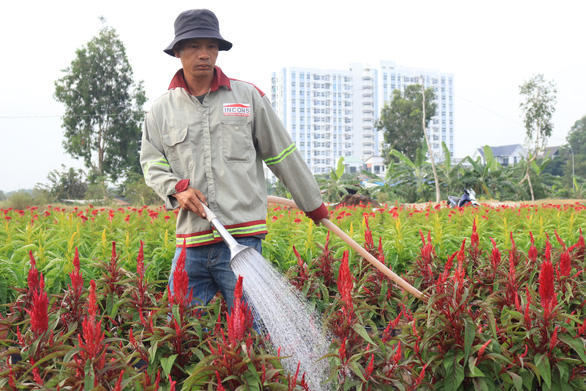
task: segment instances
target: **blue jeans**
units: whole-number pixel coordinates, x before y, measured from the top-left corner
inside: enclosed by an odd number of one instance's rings
[[[187,247],[185,267],[189,277],[188,292],[192,290],[192,305],[207,305],[219,290],[226,301],[230,313],[233,306],[234,298],[234,292],[237,280],[236,275],[230,267],[230,251],[227,245],[223,241],[219,243],[197,247]],[[261,255],[262,251],[262,242],[260,238],[252,237],[244,237],[242,238],[235,238],[238,243],[256,249]],[[169,279],[169,288],[173,293],[173,274],[182,248],[178,247],[175,253]]]

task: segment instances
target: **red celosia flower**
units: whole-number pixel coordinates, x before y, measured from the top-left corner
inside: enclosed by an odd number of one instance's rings
[[[79,354],[81,359],[80,360],[79,365],[83,368],[88,360],[95,360],[93,369],[96,371],[102,369],[104,366],[106,357],[103,351],[103,342],[105,334],[101,329],[101,321],[96,322],[97,309],[95,287],[96,289],[95,280],[90,280],[90,292],[88,302],[88,316],[82,321],[82,334],[78,334],[78,342],[81,349]],[[97,377],[94,383],[95,387],[97,384]]]
[[[115,385],[114,391],[122,391],[122,384],[121,384],[123,379],[124,371],[123,369],[120,373],[118,380]]]
[[[482,345],[478,352],[478,353],[477,357],[479,358],[483,355],[486,348],[490,343],[492,340],[493,339],[489,339],[487,342]]]
[[[553,304],[556,299],[554,288],[554,274],[552,262],[547,259],[542,263],[539,278],[539,293],[541,297],[542,304],[544,308],[548,307]]]
[[[363,217],[364,217],[365,227],[365,244],[364,246],[367,251],[372,254],[375,249],[374,240],[373,242],[372,232],[370,229],[368,221],[368,214],[364,214]]]
[[[186,251],[186,242],[184,241],[181,252],[178,258],[173,275],[173,293],[169,292],[169,300],[172,305],[177,303],[180,307],[180,311],[181,313],[190,305],[192,297],[191,291],[188,292],[188,286],[189,278],[185,269]]]
[[[31,250],[29,252],[29,256],[31,264],[31,268],[29,270],[27,278],[28,289],[31,294],[36,290],[44,290],[44,280],[42,274],[38,270],[36,266],[36,261]]]
[[[70,274],[71,281],[71,285],[70,289],[75,296],[81,296],[82,291],[84,282],[83,281],[83,276],[80,270],[80,263],[78,249],[76,246],[75,253],[73,261],[74,269]]]
[[[528,261],[532,263],[533,264],[535,263],[537,259],[538,253],[537,247],[535,245],[535,241],[532,232],[530,231],[531,244],[528,253]]]
[[[558,330],[559,326],[557,324],[552,335],[550,339],[549,347],[550,353],[556,347],[558,340]]]
[[[570,275],[571,269],[571,257],[570,252],[571,251],[567,250],[566,251],[562,253],[560,260],[559,269],[561,276],[567,277]]]
[[[219,374],[218,371],[215,371],[216,376],[217,378],[218,384],[217,391],[225,391],[225,389],[223,385]]]
[[[337,282],[338,290],[340,293],[344,302],[343,311],[347,317],[348,316],[353,313],[353,302],[352,297],[353,281],[353,277],[350,271],[349,267],[349,263],[348,259],[349,255],[348,251],[344,251],[343,258],[339,270],[339,276]]]
[[[339,349],[338,350],[338,356],[343,364],[345,364],[347,360],[346,353],[346,338],[344,338]]]
[[[371,354],[371,357],[368,365],[365,372],[365,378],[368,379],[369,379],[374,369],[374,354]]]
[[[393,361],[395,365],[397,365],[401,362],[402,358],[401,343],[399,342],[395,353],[393,356],[392,361]]]
[[[292,391],[294,390],[297,383],[297,378],[299,374],[300,366],[300,360],[298,363],[297,369],[292,379],[290,379],[288,387],[288,391]]]
[[[31,328],[36,337],[38,337],[45,333],[48,328],[48,298],[46,292],[43,290],[35,290],[32,295],[32,303],[31,310],[25,310],[30,315],[31,321]]]
[[[562,247],[565,251],[567,249],[565,242],[562,240],[557,232],[557,230],[554,230],[554,233],[558,242]]]
[[[490,260],[493,271],[496,272],[500,264],[501,260],[501,255],[500,251],[497,247],[495,240],[491,237],[490,239],[493,245]]]
[[[11,390],[15,390],[17,389],[16,385],[16,381],[15,376],[13,370],[13,366],[12,366],[10,357],[8,357],[7,360],[7,365],[9,368],[8,380],[9,386]]]
[[[232,346],[234,346],[246,336],[253,324],[252,314],[247,304],[243,298],[243,277],[239,275],[234,293],[234,303],[230,314],[227,315],[228,337]]]
[[[144,275],[144,254],[143,249],[144,243],[141,239],[140,244],[139,252],[137,258],[137,273],[141,282]]]

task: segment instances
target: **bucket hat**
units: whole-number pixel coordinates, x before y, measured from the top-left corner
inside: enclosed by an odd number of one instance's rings
[[[175,37],[171,44],[163,51],[171,56],[175,56],[173,49],[176,43],[183,40],[201,38],[211,38],[219,40],[219,50],[227,51],[232,47],[232,43],[226,40],[220,35],[218,19],[214,13],[206,9],[195,9],[182,12],[177,18],[174,25],[175,31]]]

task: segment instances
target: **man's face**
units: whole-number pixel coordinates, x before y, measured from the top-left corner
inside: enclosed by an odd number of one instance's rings
[[[175,50],[175,56],[180,58],[185,73],[195,78],[207,78],[212,76],[213,78],[214,68],[219,51],[219,45],[216,39],[201,38],[199,39],[191,39],[181,42],[179,50]]]

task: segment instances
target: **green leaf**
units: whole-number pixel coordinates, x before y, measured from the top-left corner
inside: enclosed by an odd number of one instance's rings
[[[549,360],[547,355],[537,354],[536,357],[535,363],[539,371],[539,374],[549,388],[551,388],[551,369]]]
[[[374,345],[375,344],[372,340],[368,333],[362,324],[357,323],[351,327],[363,338],[370,343]]]
[[[172,368],[177,357],[177,354],[175,354],[168,357],[162,358],[161,358],[160,362],[163,369],[167,377],[169,376]]]
[[[366,381],[363,375],[363,373],[364,369],[355,361],[350,361],[348,364],[349,367],[361,380]]]
[[[486,376],[484,374],[476,365],[477,358],[473,357],[468,363],[468,365],[470,372],[469,377],[482,377]]]
[[[464,348],[464,366],[468,360],[473,343],[476,331],[476,327],[470,319],[466,319],[465,322]]]
[[[85,365],[84,372],[84,391],[90,391],[95,388],[94,387],[95,376],[91,360],[87,360]]]
[[[517,391],[522,391],[523,387],[523,378],[517,374],[509,371],[507,371],[507,372],[511,378],[515,387]]]
[[[457,390],[460,386],[465,377],[464,368],[459,362],[456,350],[450,350],[446,355],[442,363],[446,371],[446,377],[444,380],[445,390]]]
[[[573,348],[575,351],[580,357],[584,363],[585,365],[586,363],[586,356],[584,346],[584,342],[580,339],[576,339],[566,334],[560,334],[562,335],[558,335],[558,338],[565,343]]]

